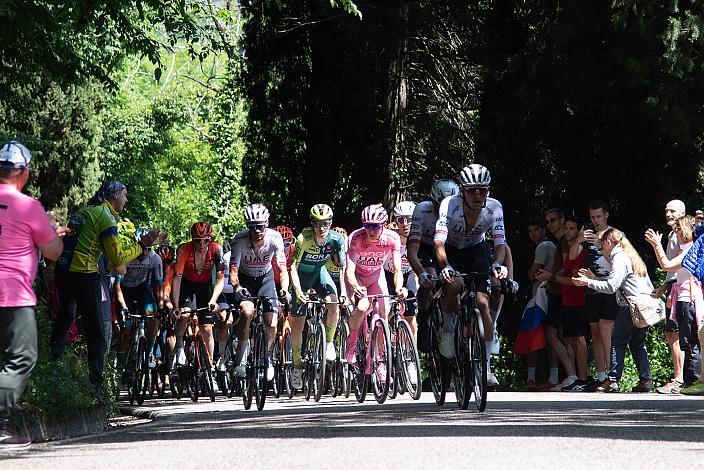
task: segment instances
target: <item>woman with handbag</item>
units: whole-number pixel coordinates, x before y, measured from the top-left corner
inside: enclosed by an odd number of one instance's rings
[[[611,352],[611,369],[603,386],[603,392],[619,392],[619,382],[623,372],[626,346],[629,347],[640,376],[640,382],[631,392],[649,392],[652,388],[651,371],[645,344],[648,328],[635,326],[629,306],[642,303],[637,299],[652,298],[653,286],[648,276],[645,264],[623,233],[615,228],[609,228],[600,235],[601,251],[611,263],[611,270],[607,279],[596,280],[593,273],[586,269],[581,269],[576,277],[571,279],[575,285],[586,286],[598,292],[610,294],[615,294],[619,309],[614,325]]]
[[[674,377],[671,383],[677,391],[669,393],[678,393],[683,385],[688,386],[696,383],[700,375],[700,345],[698,339],[698,330],[704,320],[704,301],[701,282],[682,267],[682,260],[693,245],[693,232],[695,225],[695,218],[688,214],[677,219],[673,225],[681,250],[679,254],[672,259],[668,258],[661,244],[662,234],[649,229],[645,233],[645,239],[653,247],[658,263],[663,270],[677,273],[670,296],[670,305],[669,318],[677,323],[679,333],[680,347],[684,354],[684,362],[683,373],[678,377]]]

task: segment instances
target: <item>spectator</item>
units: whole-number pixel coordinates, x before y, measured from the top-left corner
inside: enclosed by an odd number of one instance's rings
[[[102,320],[103,308],[103,300],[108,295],[104,292],[97,261],[102,251],[113,266],[119,267],[138,256],[156,241],[160,231],[153,230],[142,237],[139,243],[125,237],[118,237],[118,228],[119,214],[123,209],[127,201],[127,191],[124,185],[116,181],[108,181],[103,184],[87,205],[71,215],[69,222],[70,235],[66,239],[63,251],[57,263],[55,274],[55,280],[59,298],[59,311],[52,328],[50,343],[52,359],[58,359],[62,353],[65,346],[65,337],[78,309],[82,313],[84,336],[86,340],[91,380],[95,387],[97,397],[102,397],[102,389],[104,362],[107,340]]]
[[[619,382],[623,372],[626,346],[628,345],[640,376],[639,384],[631,392],[649,392],[652,388],[651,372],[645,344],[645,340],[648,328],[637,328],[633,324],[625,295],[632,297],[644,294],[648,295],[653,292],[653,286],[648,276],[645,264],[623,233],[615,228],[610,228],[599,237],[603,253],[611,263],[611,270],[607,279],[599,281],[589,269],[582,269],[572,280],[575,285],[588,287],[598,292],[616,294],[616,300],[620,308],[614,323],[614,330],[612,334],[611,367],[607,381],[599,388],[606,392],[619,392]]]
[[[702,293],[701,282],[693,277],[689,272],[682,267],[682,260],[692,246],[695,220],[692,215],[686,215],[677,219],[672,227],[676,234],[680,250],[679,254],[672,259],[667,256],[661,244],[662,235],[649,228],[645,233],[645,238],[653,248],[660,267],[667,272],[675,272],[676,275],[669,300],[670,310],[669,320],[676,321],[679,334],[679,343],[684,355],[683,365],[680,376],[675,375],[670,384],[669,394],[677,394],[684,381],[687,386],[694,384],[699,378],[700,372],[700,345],[698,339],[698,326],[697,317],[702,318]],[[698,305],[700,312],[696,312]]]
[[[534,277],[538,270],[543,269],[551,269],[553,265],[556,247],[554,243],[546,238],[546,232],[545,225],[542,220],[539,219],[528,222],[527,229],[529,238],[535,247],[533,262],[528,272],[528,277],[532,284],[531,294],[534,298],[541,282]],[[538,351],[532,351],[527,356],[528,370],[527,391],[537,391],[538,387],[535,382],[536,378],[537,362]],[[548,353],[551,370],[555,369],[557,375],[558,366],[557,362],[557,358],[550,348],[548,348]],[[555,387],[556,383],[550,387]]]
[[[582,246],[583,236],[583,223],[575,217],[567,217],[564,224],[564,238],[569,246],[569,251],[564,258],[563,275],[556,275],[544,270],[537,271],[536,279],[543,281],[549,280],[560,284],[562,289],[561,320],[563,335],[574,351],[577,374],[570,374],[559,386],[560,391],[581,392],[590,390],[590,383],[587,379],[588,365],[588,353],[586,339],[588,325],[585,308],[586,298],[586,289],[582,286],[577,286],[572,283],[572,277],[586,266],[586,252]]]
[[[559,361],[568,377],[576,376],[574,361],[574,354],[570,347],[564,343],[559,333],[562,323],[562,288],[556,281],[549,283],[547,288],[548,298],[548,310],[544,323],[544,329],[548,353],[556,357],[558,361],[550,360],[551,365]],[[569,245],[564,236],[564,228],[565,218],[563,212],[557,208],[551,208],[546,211],[544,215],[550,239],[557,244],[551,269],[546,269],[549,280],[551,274],[562,275],[564,258],[569,251]],[[547,382],[538,386],[538,391],[560,391],[559,368],[551,366],[549,378]]]
[[[663,394],[678,394],[683,384],[683,376],[684,354],[680,346],[679,332],[679,328],[676,320],[672,320],[668,318],[666,322],[665,335],[671,355],[673,363],[673,378],[669,383],[656,389],[657,392]],[[679,200],[673,200],[668,202],[665,208],[665,214],[666,222],[670,229],[665,250],[666,258],[673,261],[681,251],[681,247],[674,227],[678,218],[684,216],[686,212],[685,204]],[[672,285],[676,282],[677,274],[676,270],[667,272],[666,283],[658,289],[657,294],[661,295],[665,294],[670,295]],[[672,299],[668,298],[668,304],[671,304]]]
[[[619,309],[613,294],[600,293],[592,289],[588,289],[586,306],[588,319],[592,338],[594,360],[598,376],[598,385],[602,385],[607,379],[607,374],[611,361],[611,336],[615,319]],[[601,251],[599,243],[598,235],[611,228],[608,224],[609,214],[606,203],[598,199],[589,203],[589,213],[592,227],[584,231],[585,246],[587,250],[587,266],[595,275],[597,280],[603,280],[607,278],[610,271],[610,264]]]
[[[66,232],[65,228],[58,226],[51,215],[47,216],[40,202],[21,193],[28,180],[31,155],[28,149],[19,142],[11,141],[0,147],[0,449],[29,446],[31,440],[14,434],[8,427],[9,416],[23,392],[37,359],[37,331],[34,313],[36,297],[32,287],[39,261],[37,247],[45,258],[55,260],[60,256],[63,245],[61,238]]]

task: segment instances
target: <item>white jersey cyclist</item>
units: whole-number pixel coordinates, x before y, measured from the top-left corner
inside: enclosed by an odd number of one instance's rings
[[[127,288],[136,287],[150,281],[153,283],[160,284],[163,282],[163,266],[161,258],[158,254],[149,249],[149,254],[145,259],[141,260],[137,258],[131,261],[125,266],[126,272],[122,278],[121,285]]]
[[[456,249],[466,249],[483,242],[486,238],[485,233],[491,229],[494,239],[494,245],[501,245],[506,243],[503,211],[501,203],[495,199],[487,197],[485,206],[481,211],[474,226],[470,228],[466,226],[466,222],[463,210],[463,200],[461,196],[451,196],[444,199],[440,206],[438,219],[436,225],[434,239],[442,242]]]
[[[278,264],[286,264],[286,258],[284,250],[283,239],[280,233],[272,229],[266,228],[263,243],[259,250],[255,252],[252,244],[249,238],[249,233],[246,229],[241,231],[236,234],[232,242],[232,246],[231,257],[229,265],[233,265],[237,267],[239,274],[243,274],[250,277],[257,278],[261,277],[269,273],[272,269],[272,258],[275,257]]]
[[[408,240],[408,244],[415,242],[432,247],[434,243],[434,236],[436,229],[437,217],[434,206],[432,201],[428,200],[420,203],[416,205],[413,212],[411,228]]]

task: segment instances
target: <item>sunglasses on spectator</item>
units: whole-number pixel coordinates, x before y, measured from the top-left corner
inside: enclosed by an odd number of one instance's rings
[[[403,216],[399,217],[396,217],[396,222],[400,224],[407,224],[411,222],[411,217]]]
[[[263,231],[266,227],[268,225],[264,224],[252,224],[247,227],[249,231]]]
[[[311,224],[313,228],[328,228],[332,225],[332,221],[328,220],[329,221],[312,221]]]
[[[462,191],[472,194],[478,194],[481,196],[485,196],[489,193],[489,188],[487,187],[465,187]]]
[[[365,229],[372,230],[380,230],[383,226],[382,224],[374,223],[366,223],[362,225]]]

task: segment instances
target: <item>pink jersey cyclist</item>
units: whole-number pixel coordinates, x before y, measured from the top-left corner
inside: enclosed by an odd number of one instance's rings
[[[386,228],[382,228],[378,240],[372,241],[368,239],[366,229],[361,228],[352,232],[349,239],[348,260],[355,264],[355,278],[360,285],[366,287],[368,295],[377,294],[388,294],[388,290],[383,269],[385,263],[389,262],[393,263],[394,256],[401,260],[401,241],[399,235],[395,232]]]

